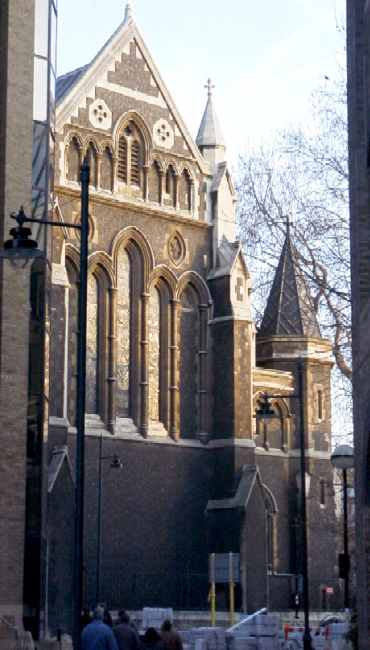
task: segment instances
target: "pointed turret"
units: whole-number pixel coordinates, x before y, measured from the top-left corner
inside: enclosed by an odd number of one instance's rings
[[[225,160],[226,147],[218,118],[214,107],[212,91],[214,86],[209,78],[205,87],[208,93],[208,97],[206,106],[197,135],[196,142],[203,156],[211,164],[213,169],[219,163]]]
[[[298,254],[291,240],[289,223],[288,223],[286,237],[262,322],[259,332],[260,336],[272,336],[276,335],[285,336],[303,336],[321,338],[320,332],[312,300],[306,282],[298,265]]]

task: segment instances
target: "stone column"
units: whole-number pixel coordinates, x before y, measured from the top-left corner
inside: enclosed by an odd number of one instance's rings
[[[208,334],[208,304],[199,304],[199,311],[200,326],[199,337],[199,417],[199,439],[204,443],[208,441],[208,419],[207,415],[208,409],[207,392],[208,374],[207,370],[208,348],[207,342]]]
[[[141,318],[141,339],[140,343],[141,349],[141,367],[140,371],[141,375],[140,382],[140,391],[141,395],[140,408],[140,433],[146,438],[148,434],[148,428],[149,406],[148,402],[149,398],[148,381],[148,349],[149,345],[148,338],[148,303],[150,294],[144,291],[141,296],[142,311]]]
[[[116,372],[117,350],[117,325],[116,316],[117,294],[117,288],[113,287],[109,287],[109,294],[110,297],[109,304],[108,358],[108,412],[108,429],[111,433],[115,433],[116,417]]]
[[[173,299],[171,302],[170,338],[170,414],[169,433],[172,438],[176,440],[179,438],[179,422],[180,412],[179,407],[178,366],[178,352],[179,348],[178,343],[178,318],[180,303],[180,301]]]
[[[2,451],[0,458],[1,491],[0,496],[0,536],[1,542],[0,565],[0,614],[11,616],[16,624],[22,627],[23,605],[23,581],[25,529],[26,472],[27,468],[27,425],[29,370],[30,299],[30,281],[31,267],[33,259],[18,256],[14,259],[0,259],[0,274],[2,278],[1,330],[0,375],[0,426]]]

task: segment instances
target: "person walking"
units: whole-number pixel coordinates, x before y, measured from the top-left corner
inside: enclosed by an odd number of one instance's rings
[[[181,638],[177,631],[174,628],[170,620],[166,619],[163,623],[161,627],[161,637],[162,643],[164,650],[183,650],[183,647]]]
[[[81,637],[81,650],[118,650],[116,639],[111,628],[103,622],[104,618],[104,608],[100,606],[97,606],[94,612],[94,617],[92,622],[90,623],[83,629]]]
[[[130,618],[125,610],[120,610],[118,614],[119,620],[118,624],[114,627],[113,631],[116,639],[119,650],[141,650],[141,646],[139,637],[136,631],[130,623]]]

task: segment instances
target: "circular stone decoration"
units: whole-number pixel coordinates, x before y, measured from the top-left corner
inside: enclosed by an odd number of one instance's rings
[[[184,259],[186,250],[185,243],[182,237],[179,233],[174,233],[170,238],[168,242],[168,253],[171,260],[174,265],[179,265]]]
[[[100,99],[96,99],[89,107],[89,120],[93,127],[105,130],[109,130],[112,125],[112,114],[105,101]]]
[[[153,140],[156,145],[168,149],[172,149],[174,142],[174,132],[172,127],[167,120],[161,118],[161,119],[156,122],[153,127]]]

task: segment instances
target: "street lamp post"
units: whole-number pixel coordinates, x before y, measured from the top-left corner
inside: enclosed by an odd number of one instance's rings
[[[113,469],[121,469],[123,465],[118,455],[114,454],[111,456],[103,456],[103,436],[101,433],[99,444],[99,454],[98,477],[98,505],[97,540],[96,576],[96,606],[100,601],[100,588],[101,566],[102,531],[102,494],[103,490],[102,469],[102,460],[111,460],[110,467]]]
[[[80,650],[80,620],[82,607],[83,585],[83,531],[84,509],[84,471],[86,376],[86,337],[88,237],[89,188],[90,169],[86,158],[80,170],[81,192],[81,220],[80,224],[60,222],[27,217],[22,207],[17,215],[11,215],[17,222],[18,226],[11,230],[12,239],[5,242],[4,247],[7,255],[15,254],[25,250],[37,250],[37,242],[30,239],[31,229],[23,227],[25,223],[37,223],[54,227],[71,228],[80,230],[80,260],[79,283],[79,304],[78,311],[79,319],[77,357],[77,363],[76,438],[76,466],[75,489],[75,521],[73,580],[74,605],[73,638],[75,650]]]
[[[344,606],[345,610],[349,610],[349,588],[350,566],[350,560],[348,544],[348,492],[347,471],[354,467],[353,449],[350,445],[344,444],[336,447],[331,456],[332,465],[337,469],[342,470],[343,486],[343,553],[339,557],[340,576],[344,581]]]
[[[300,456],[301,518],[302,567],[303,587],[304,628],[303,643],[304,650],[312,650],[312,646],[309,617],[309,588],[308,565],[307,528],[306,499],[306,460],[305,437],[303,391],[303,364],[301,361],[298,366],[298,393],[290,395],[271,395],[264,393],[261,397],[260,408],[256,410],[256,415],[263,419],[270,419],[277,416],[269,403],[272,398],[294,398],[299,400],[300,426]]]

